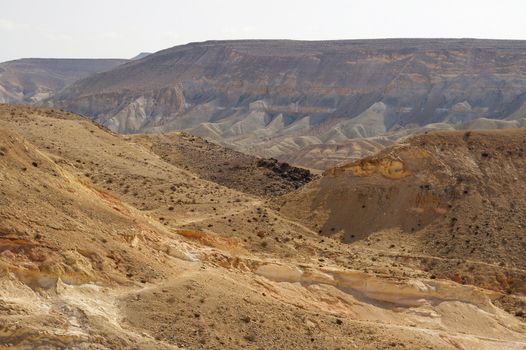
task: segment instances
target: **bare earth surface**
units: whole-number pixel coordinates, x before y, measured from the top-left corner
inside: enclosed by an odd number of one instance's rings
[[[257,166],[258,161],[180,133],[161,136],[119,136],[72,114],[51,110],[0,105],[0,348],[35,349],[526,349],[524,243],[526,134],[524,130],[459,133],[432,133],[410,139],[369,158],[331,170],[296,190],[295,171],[288,169],[287,175]],[[224,164],[241,160],[257,181],[245,180]],[[223,164],[223,170],[240,177],[233,180],[216,169]],[[194,157],[207,166],[188,163]],[[198,152],[204,146],[208,158]]]
[[[271,196],[282,195],[299,188],[316,177],[308,171],[278,162],[274,159],[263,159],[238,152],[207,141],[207,140],[185,133],[178,132],[167,134],[150,134],[134,135],[129,137],[132,141],[142,144],[167,162],[178,167],[191,171],[203,178],[246,193],[263,196]]]

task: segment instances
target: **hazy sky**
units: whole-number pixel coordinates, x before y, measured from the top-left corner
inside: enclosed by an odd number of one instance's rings
[[[239,0],[146,0],[0,0],[0,61],[25,57],[110,57],[129,58],[142,51],[155,51],[187,42],[217,39],[274,38],[303,39],[352,39],[406,37],[455,37],[517,39],[526,39],[526,0],[302,0],[267,0],[261,1]]]

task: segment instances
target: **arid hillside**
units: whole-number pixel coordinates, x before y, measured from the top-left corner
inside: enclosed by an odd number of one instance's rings
[[[57,93],[67,86],[80,79],[96,73],[104,72],[124,63],[128,61],[121,59],[40,59],[32,58],[30,59],[23,59],[0,63],[0,103],[34,104],[50,97]]]
[[[410,138],[405,143],[390,147],[373,156],[326,171],[322,178],[287,196],[275,205],[282,206],[281,212],[304,223],[324,236],[336,237],[345,242],[353,242],[382,248],[390,255],[398,255],[403,262],[405,255],[423,256],[409,259],[419,263],[436,276],[509,292],[526,293],[526,262],[523,252],[526,247],[525,222],[526,202],[526,129],[500,131],[439,132]]]
[[[0,105],[0,347],[23,349],[77,348],[84,349],[465,349],[525,349],[526,329],[524,321],[524,260],[521,251],[524,210],[523,133],[519,131],[424,135],[347,167],[334,169],[294,191],[298,183],[290,175],[274,177],[274,161],[255,160],[184,134],[121,136],[71,113],[28,107]],[[213,168],[233,159],[247,160],[245,171],[259,180],[227,179],[237,171]],[[371,225],[355,231],[338,220],[345,209],[363,210],[363,220]],[[393,218],[370,219],[373,203],[385,209]],[[330,183],[341,183],[340,208],[333,206],[329,197],[336,196]],[[289,194],[277,196],[280,192],[250,189],[259,185],[264,189],[283,187]],[[184,164],[192,158],[202,165]],[[457,157],[449,163],[446,151]],[[353,200],[352,187],[361,197]],[[401,219],[405,209],[412,215]],[[398,208],[390,209],[398,198]],[[505,204],[500,195],[511,199]],[[313,215],[305,216],[307,206]]]
[[[357,158],[373,153],[386,144],[391,144],[409,131],[462,128],[469,123],[476,123],[479,128],[510,127],[524,126],[526,115],[526,42],[464,39],[393,39],[377,40],[302,42],[298,41],[214,41],[177,46],[150,55],[145,58],[81,80],[48,101],[49,105],[82,114],[115,131],[126,133],[184,131],[233,147],[244,152],[294,162],[303,166],[325,168],[336,165],[350,155]],[[326,161],[324,156],[333,144],[341,144],[341,150]],[[304,154],[305,147],[312,151]]]
[[[154,153],[160,156],[164,161],[197,174],[203,178],[243,192],[261,196],[271,196],[282,195],[297,189],[312,180],[315,176],[307,170],[294,167],[277,161],[273,159],[264,159],[244,154],[210,142],[202,138],[179,132],[168,134],[146,134],[130,136],[130,139],[148,148]]]

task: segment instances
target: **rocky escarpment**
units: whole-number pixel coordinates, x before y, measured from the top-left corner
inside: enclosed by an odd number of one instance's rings
[[[109,71],[81,80],[53,98],[50,104],[85,115],[115,131],[130,132],[183,130],[254,153],[302,163],[304,158],[314,163],[328,152],[327,145],[344,143],[346,151],[328,165],[333,165],[349,156],[357,157],[375,151],[403,135],[405,130],[417,130],[421,128],[450,129],[467,123],[494,127],[492,119],[504,120],[498,127],[521,126],[526,115],[526,43],[521,41],[399,39],[383,40],[305,42],[297,41],[230,41],[195,43],[167,49]],[[303,157],[295,157],[298,151],[307,148],[312,150]],[[368,140],[367,144],[347,142],[364,138]]]
[[[77,80],[93,74],[109,70],[128,61],[121,59],[22,59],[0,63],[0,103],[15,103],[32,104],[37,103],[52,96]]]

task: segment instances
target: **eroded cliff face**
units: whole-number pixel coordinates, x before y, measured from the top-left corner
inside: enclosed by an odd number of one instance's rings
[[[399,137],[401,131],[424,127],[444,129],[484,118],[477,123],[483,128],[492,119],[506,120],[500,127],[517,126],[526,115],[526,43],[517,41],[452,40],[368,40],[354,41],[301,42],[297,41],[235,41],[195,43],[168,49],[78,82],[50,101],[54,106],[81,113],[116,131],[128,132],[187,130],[197,135],[232,145],[241,150],[292,159],[299,149],[366,138],[375,146],[373,152],[379,149],[381,144]],[[357,144],[348,145],[349,155]],[[356,156],[370,152],[366,148]]]

